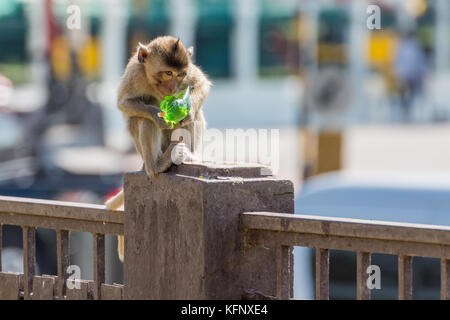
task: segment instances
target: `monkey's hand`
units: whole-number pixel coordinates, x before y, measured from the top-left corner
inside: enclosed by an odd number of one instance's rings
[[[171,129],[171,126],[162,118],[160,109],[152,105],[145,105],[148,111],[149,118],[157,125],[160,130],[166,130]]]
[[[157,115],[154,120],[155,124],[162,130],[163,130],[174,129],[172,128],[171,128],[170,124],[167,123],[163,118],[158,115]]]
[[[192,109],[185,118],[179,122],[180,123],[175,124],[174,129],[176,129],[184,127],[188,125],[193,122],[194,118],[192,114]]]
[[[171,129],[169,124],[167,124],[163,118],[159,117],[158,113],[159,114],[161,110],[157,107],[150,104],[145,104],[139,99],[133,98],[135,99],[124,99],[120,102],[118,107],[122,112],[130,117],[139,117],[148,119],[155,123],[158,128],[162,130]]]

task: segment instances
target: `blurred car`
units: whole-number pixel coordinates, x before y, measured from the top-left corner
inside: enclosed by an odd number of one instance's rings
[[[114,191],[123,184],[123,178],[124,166],[128,165],[126,159],[119,153],[102,146],[96,146],[84,141],[73,130],[67,133],[61,130],[48,129],[54,133],[47,138],[48,134],[39,140],[40,147],[38,154],[34,155],[20,145],[23,131],[19,123],[16,127],[17,134],[13,144],[0,144],[0,195],[30,198],[48,199],[99,204],[103,204],[106,196]],[[37,272],[44,274],[56,274],[56,231],[39,227],[36,231],[36,254]],[[19,272],[23,271],[22,254],[22,230],[17,226],[3,225],[3,244],[2,259],[4,271]],[[89,260],[89,254],[92,248],[89,244],[91,234],[71,232],[71,262],[82,267],[82,276],[86,279],[92,279],[92,264]],[[122,282],[121,264],[116,255],[114,244],[108,245],[108,253],[112,258],[108,260],[109,269],[108,280],[112,282]],[[9,129],[15,122],[11,122],[7,133],[11,139],[13,131]],[[107,242],[114,242],[116,238],[108,235]],[[0,112],[0,122],[6,118]]]
[[[30,198],[51,199],[75,202],[94,203],[102,204],[106,195],[114,191],[122,182],[122,174],[110,174],[106,175],[96,174],[73,174],[64,170],[42,171],[33,172],[31,169],[27,175],[25,170],[24,161],[19,161],[18,165],[24,174],[16,175],[6,178],[7,174],[3,174],[5,179],[0,179],[0,195]],[[36,261],[38,274],[56,274],[56,234],[55,230],[38,228],[36,232]],[[17,272],[23,272],[22,255],[22,232],[20,227],[16,226],[5,225],[3,228],[3,245],[2,258],[4,271]],[[76,252],[71,248],[72,261]],[[3,165],[0,164],[0,171]],[[117,260],[117,265],[121,264]],[[70,244],[74,244],[72,240]]]
[[[450,174],[441,173],[347,172],[343,171],[324,174],[309,179],[305,182],[301,191],[295,198],[295,213],[321,216],[350,218],[439,225],[450,225]],[[356,299],[356,253],[330,249],[330,299]],[[440,299],[440,259],[415,257],[413,261],[413,299]],[[294,252],[295,258],[295,272],[294,297],[300,299],[314,299],[315,259],[315,253],[313,249],[296,247]],[[398,285],[397,256],[376,253],[371,255],[371,264],[380,266],[381,272],[381,289],[372,289],[371,299],[398,299]]]

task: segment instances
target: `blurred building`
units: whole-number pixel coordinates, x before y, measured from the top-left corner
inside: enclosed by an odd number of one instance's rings
[[[407,29],[413,30],[429,62],[423,109],[416,119],[428,120],[448,119],[448,109],[444,104],[447,98],[442,86],[448,82],[449,38],[449,5],[445,0],[377,1],[331,0],[310,1],[232,0],[154,0],[68,1],[60,0],[51,2],[52,10],[60,31],[55,40],[54,63],[61,79],[70,72],[68,50],[76,44],[79,66],[83,75],[101,84],[96,92],[104,106],[114,107],[113,92],[127,60],[134,50],[138,41],[147,41],[159,35],[168,34],[179,36],[186,44],[195,46],[195,60],[214,80],[215,86],[205,108],[210,125],[222,127],[263,126],[291,126],[303,122],[321,123],[332,114],[332,122],[344,123],[358,121],[390,121],[396,118],[391,115],[398,87],[394,72],[394,62],[399,40]],[[27,1],[4,0],[0,6],[0,26],[3,31],[0,37],[0,72],[12,79],[15,84],[42,84],[45,76],[45,39],[49,26],[45,8],[46,0]],[[331,96],[326,102],[315,96],[309,97],[305,90],[322,95],[322,83],[328,84],[334,73],[343,80],[338,89],[351,92],[351,97]],[[82,27],[80,31],[70,31],[64,26],[68,17],[67,8],[71,3],[81,7]],[[365,11],[370,3],[381,7],[381,30],[369,30],[366,25],[369,14]],[[41,93],[35,93],[33,101],[20,100],[19,104],[37,104],[46,98]]]

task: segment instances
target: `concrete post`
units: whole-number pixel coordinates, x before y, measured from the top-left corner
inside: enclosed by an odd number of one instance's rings
[[[257,290],[266,295],[276,296],[277,253],[275,247],[245,246],[239,223],[239,214],[247,211],[294,212],[294,195],[292,182],[261,174],[261,167],[253,166],[209,166],[196,164],[176,166],[171,172],[149,179],[142,171],[125,175],[125,226],[124,299],[241,299],[245,290]],[[284,273],[292,274],[292,248],[287,259],[278,262]],[[286,283],[287,289],[282,291],[292,293],[292,283]]]

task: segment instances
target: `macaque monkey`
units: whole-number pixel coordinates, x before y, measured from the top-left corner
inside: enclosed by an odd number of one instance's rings
[[[211,83],[203,72],[191,62],[193,47],[186,49],[180,40],[170,36],[164,36],[155,39],[146,45],[139,44],[136,52],[130,59],[120,83],[118,98],[118,108],[122,111],[128,126],[129,131],[134,140],[136,148],[144,162],[143,168],[149,177],[153,177],[158,174],[165,171],[174,163],[173,154],[180,154],[173,149],[181,146],[181,141],[171,141],[171,137],[174,130],[182,128],[189,132],[191,145],[186,147],[193,153],[180,150],[187,157],[183,160],[190,160],[201,142],[202,135],[206,127],[202,109],[202,105],[210,90]],[[168,95],[173,95],[190,86],[191,109],[187,117],[170,129],[164,120],[158,116],[160,102]],[[125,203],[123,190],[104,204],[109,210],[116,210]],[[124,246],[123,236],[119,236],[119,242],[118,247],[119,257],[123,262]]]

